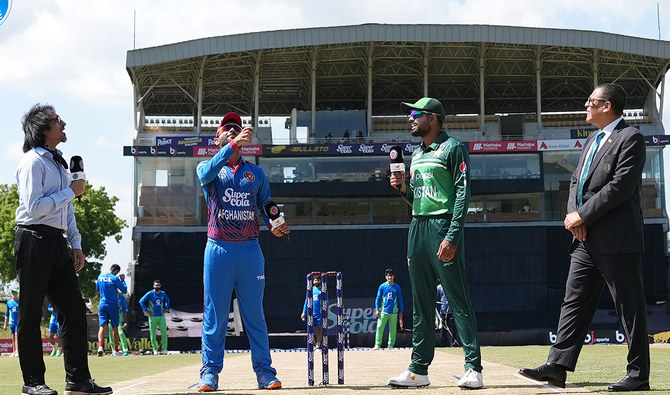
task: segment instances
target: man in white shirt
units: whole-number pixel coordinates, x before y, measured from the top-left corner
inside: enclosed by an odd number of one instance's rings
[[[15,216],[15,258],[20,287],[21,303],[18,320],[18,341],[21,352],[19,356],[24,383],[22,394],[53,395],[58,393],[45,385],[41,331],[42,306],[46,295],[56,310],[60,312],[61,339],[66,375],[65,393],[90,394],[112,394],[112,388],[99,386],[91,379],[87,356],[88,349],[86,315],[86,309],[80,290],[76,272],[84,268],[85,258],[81,248],[81,236],[77,228],[72,202],[75,197],[84,194],[86,182],[82,179],[70,182],[68,166],[56,146],[68,139],[64,131],[66,124],[50,105],[36,104],[25,114],[22,121],[24,134],[23,155],[16,170],[19,204]]]

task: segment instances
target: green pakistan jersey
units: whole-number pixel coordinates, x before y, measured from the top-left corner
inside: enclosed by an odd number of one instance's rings
[[[452,219],[449,230],[446,235],[445,239],[451,242],[458,242],[461,237],[466,217],[470,196],[469,155],[467,149],[461,142],[442,131],[435,141],[428,147],[423,142],[412,154],[410,173],[410,183],[405,198],[412,206],[412,216],[434,216],[451,215]]]

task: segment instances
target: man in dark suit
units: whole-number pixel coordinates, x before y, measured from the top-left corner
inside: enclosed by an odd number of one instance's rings
[[[564,301],[561,307],[556,344],[551,347],[546,364],[534,369],[520,369],[521,375],[560,387],[565,387],[566,371],[574,371],[576,363],[603,289],[606,284],[613,298],[617,314],[628,342],[627,375],[619,382],[609,385],[609,391],[631,391],[648,390],[650,367],[646,308],[642,282],[643,221],[640,203],[641,176],[645,161],[645,142],[639,130],[626,124],[622,116],[626,98],[625,90],[617,84],[603,84],[596,87],[585,103],[587,112],[586,121],[600,129],[589,136],[582,152],[578,166],[572,176],[564,226],[574,235],[570,249],[571,259]]]

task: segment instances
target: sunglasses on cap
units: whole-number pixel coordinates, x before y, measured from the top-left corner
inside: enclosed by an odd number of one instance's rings
[[[217,130],[216,137],[217,137],[222,133],[226,131],[232,130],[237,133],[241,132],[242,129],[240,125],[234,124],[225,124],[227,125],[223,125]]]
[[[409,117],[414,119],[418,119],[419,118],[424,114],[434,114],[431,112],[422,111],[416,110],[412,110],[410,113]]]

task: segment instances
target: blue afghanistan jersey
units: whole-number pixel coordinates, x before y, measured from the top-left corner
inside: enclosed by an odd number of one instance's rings
[[[123,293],[127,293],[127,287],[124,281],[112,273],[106,273],[100,275],[97,280],[96,289],[100,294],[100,298],[99,305],[118,305],[118,299],[117,295],[119,290]]]
[[[233,153],[240,149],[232,142],[224,145],[221,149],[211,160],[200,162],[197,167],[196,171],[205,195],[208,211],[208,237],[215,240],[234,241],[244,241],[257,239],[259,234],[259,225],[257,217],[257,209],[261,212],[264,222],[269,225],[268,219],[262,207],[271,200],[269,184],[263,170],[259,167],[247,162],[242,158],[236,167],[232,167],[228,164],[228,160]]]
[[[396,314],[404,311],[401,289],[398,284],[389,285],[386,281],[380,285],[375,302],[376,309],[388,314]]]
[[[144,311],[148,311],[149,308],[153,309],[153,316],[158,317],[162,316],[164,310],[168,310],[170,305],[170,301],[167,295],[163,290],[157,293],[153,290],[151,290],[142,297],[139,302],[140,305]]]
[[[16,323],[18,322],[18,308],[19,304],[18,301],[13,301],[15,300],[11,299],[7,302],[7,315],[9,318],[9,324]]]

